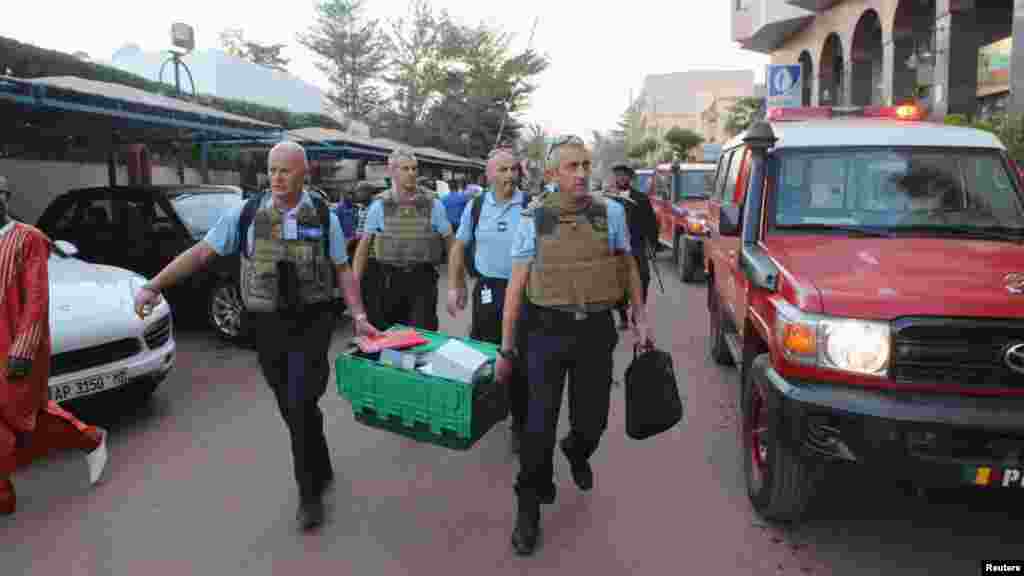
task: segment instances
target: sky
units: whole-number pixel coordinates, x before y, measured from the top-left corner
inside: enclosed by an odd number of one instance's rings
[[[512,49],[526,49],[534,19],[538,19],[532,48],[548,55],[552,64],[540,78],[524,120],[544,126],[549,132],[577,134],[589,139],[592,130],[612,130],[628,105],[631,92],[638,96],[645,75],[700,69],[752,69],[761,83],[768,56],[741,50],[731,40],[729,2],[701,0],[635,0],[603,3],[574,0],[515,0],[507,3],[490,0],[432,0],[435,10],[446,9],[454,18],[468,24],[486,22],[516,35]],[[0,21],[0,35],[49,49],[67,52],[84,51],[97,60],[109,60],[116,50],[131,42],[147,51],[163,50],[170,46],[170,26],[178,20],[195,27],[197,49],[219,48],[218,32],[229,27],[241,28],[247,38],[264,43],[286,43],[285,56],[291,58],[290,72],[326,91],[330,88],[325,76],[316,69],[316,57],[296,42],[295,37],[315,23],[315,0],[289,0],[281,3],[234,0],[178,0],[162,3],[133,0],[55,0],[38,5],[30,2],[9,2]],[[401,16],[408,11],[408,0],[366,0],[367,16],[383,19]]]

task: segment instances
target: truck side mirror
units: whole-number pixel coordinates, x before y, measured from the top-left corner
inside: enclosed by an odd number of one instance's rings
[[[742,215],[742,206],[732,205],[721,207],[719,223],[719,234],[722,236],[730,236],[732,237],[740,235]]]

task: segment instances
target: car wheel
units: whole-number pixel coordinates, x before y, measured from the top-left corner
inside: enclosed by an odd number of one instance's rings
[[[238,342],[241,338],[242,332],[241,325],[244,306],[237,282],[225,281],[218,282],[210,293],[208,309],[208,319],[210,324],[221,338],[233,342]]]
[[[725,339],[721,306],[713,283],[708,288],[709,337],[708,345],[711,358],[718,364],[724,366],[732,365],[733,361]]]
[[[744,460],[745,479],[749,498],[755,510],[763,517],[772,521],[795,523],[803,518],[816,485],[818,477],[797,451],[780,440],[778,414],[774,412],[766,394],[754,380],[752,370],[743,370],[742,407],[742,456]]]

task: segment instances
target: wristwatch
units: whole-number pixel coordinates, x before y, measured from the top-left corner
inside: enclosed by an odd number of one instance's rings
[[[499,355],[507,360],[516,360],[520,357],[517,349],[513,348],[508,350],[503,349],[499,349]]]

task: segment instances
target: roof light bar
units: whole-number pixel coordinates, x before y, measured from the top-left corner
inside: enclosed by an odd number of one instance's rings
[[[913,105],[901,105],[897,106],[838,107],[806,107],[772,108],[768,109],[766,120],[774,122],[825,119],[845,117],[878,118],[911,121],[919,121],[925,118],[923,110]]]

